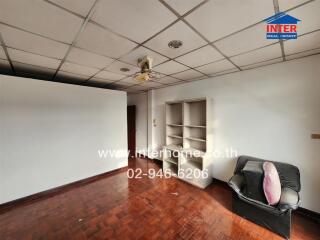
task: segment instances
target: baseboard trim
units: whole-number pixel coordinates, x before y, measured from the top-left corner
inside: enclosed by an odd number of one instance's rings
[[[43,200],[68,191],[74,188],[80,187],[96,181],[106,177],[111,176],[125,171],[129,168],[127,166],[113,170],[100,174],[80,180],[63,185],[37,193],[24,197],[8,202],[1,204],[0,205],[0,214],[11,210],[15,208],[23,206],[28,205],[37,201]]]
[[[317,222],[318,223],[320,223],[320,213],[300,207],[295,211],[298,215],[299,214],[305,217]]]

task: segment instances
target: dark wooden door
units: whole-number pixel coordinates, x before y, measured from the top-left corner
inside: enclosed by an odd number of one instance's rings
[[[127,120],[128,138],[128,144],[129,156],[135,156],[136,142],[136,106],[134,105],[127,107]]]

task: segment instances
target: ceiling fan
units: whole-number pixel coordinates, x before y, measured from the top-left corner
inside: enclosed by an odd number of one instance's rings
[[[139,58],[137,64],[139,68],[140,66],[140,71],[133,75],[133,78],[138,81],[141,82],[145,82],[150,80],[155,79],[160,77],[160,74],[157,73],[152,70],[152,64],[153,60],[152,58],[148,56],[144,56],[143,58]]]

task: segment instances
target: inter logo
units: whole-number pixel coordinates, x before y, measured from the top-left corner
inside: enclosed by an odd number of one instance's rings
[[[269,39],[297,39],[297,25],[300,20],[291,16],[286,14],[287,13],[280,12],[264,20],[267,24],[266,29],[266,38]]]

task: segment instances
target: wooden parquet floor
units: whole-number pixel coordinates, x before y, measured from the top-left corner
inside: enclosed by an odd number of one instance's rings
[[[141,179],[128,179],[125,171],[98,180],[81,187],[77,187],[63,193],[13,209],[0,215],[0,240],[19,239],[67,240],[72,239],[159,239],[206,239],[229,240],[249,240],[258,239],[275,240],[283,238],[232,213],[231,208],[231,192],[223,183],[215,182],[204,191],[174,178],[166,179],[150,179],[145,176]],[[299,215],[293,215],[293,223],[292,240],[313,240],[320,239],[320,225]],[[150,168],[159,169],[159,165],[149,160],[137,158],[129,161],[129,168],[140,168],[146,173]]]

